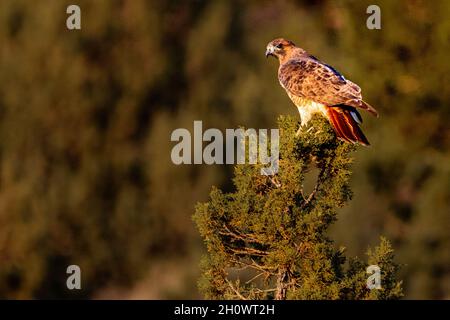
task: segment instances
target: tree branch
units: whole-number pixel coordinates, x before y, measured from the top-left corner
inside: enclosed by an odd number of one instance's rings
[[[275,300],[286,300],[287,296],[287,292],[290,285],[290,272],[287,267],[281,267],[278,274],[277,281],[277,285],[275,297]]]
[[[226,279],[226,281],[229,286],[238,297],[242,300],[249,300],[249,299],[243,296],[233,285],[230,280]]]

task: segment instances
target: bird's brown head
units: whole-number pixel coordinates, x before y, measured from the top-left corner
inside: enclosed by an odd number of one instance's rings
[[[282,38],[279,38],[272,41],[267,45],[265,55],[266,57],[271,56],[277,57],[280,61],[291,54],[291,52],[297,48],[293,42]]]

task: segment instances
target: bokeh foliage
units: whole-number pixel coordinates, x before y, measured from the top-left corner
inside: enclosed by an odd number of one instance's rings
[[[265,44],[277,36],[286,37],[333,66],[362,87],[365,99],[379,110],[381,117],[374,120],[364,115],[364,129],[373,146],[356,152],[351,186],[354,191],[354,200],[339,212],[332,233],[334,239],[347,247],[349,255],[361,255],[383,234],[391,240],[399,262],[404,264],[402,277],[407,298],[450,298],[450,239],[448,231],[450,208],[450,66],[447,60],[450,47],[450,1],[376,1],[382,11],[382,30],[367,30],[365,10],[373,1],[306,1],[174,1],[117,0],[75,1],[82,9],[82,31],[70,31],[65,28],[66,7],[74,1],[54,1],[2,0],[0,7],[0,298],[97,297],[104,287],[132,288],[149,275],[157,273],[145,290],[155,292],[154,297],[196,297],[197,258],[203,247],[190,218],[196,202],[206,200],[211,184],[230,192],[231,167],[225,166],[174,166],[170,160],[170,132],[179,127],[192,128],[193,120],[203,120],[204,127],[233,128],[240,126],[259,128],[275,127],[278,114],[297,114],[276,80],[276,62],[264,59]],[[79,264],[83,272],[83,290],[79,294],[65,290],[65,269],[68,264]],[[184,286],[171,289],[161,280],[163,275]],[[173,262],[169,276],[159,265]]]

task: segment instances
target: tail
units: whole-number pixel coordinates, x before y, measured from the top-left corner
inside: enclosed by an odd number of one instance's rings
[[[359,143],[368,147],[370,144],[357,123],[361,123],[361,119],[359,113],[352,107],[340,108],[342,107],[327,107],[327,112],[328,118],[333,127],[336,134],[339,139],[352,143]]]

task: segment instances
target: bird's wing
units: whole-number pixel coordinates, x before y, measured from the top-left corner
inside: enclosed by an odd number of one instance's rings
[[[362,100],[361,90],[359,86],[346,79],[337,71],[333,68],[321,62],[313,57],[306,57],[304,58],[292,59],[281,65],[279,69],[279,80],[281,84],[289,94],[311,100],[329,106],[345,105],[364,109],[377,116],[376,110]]]

